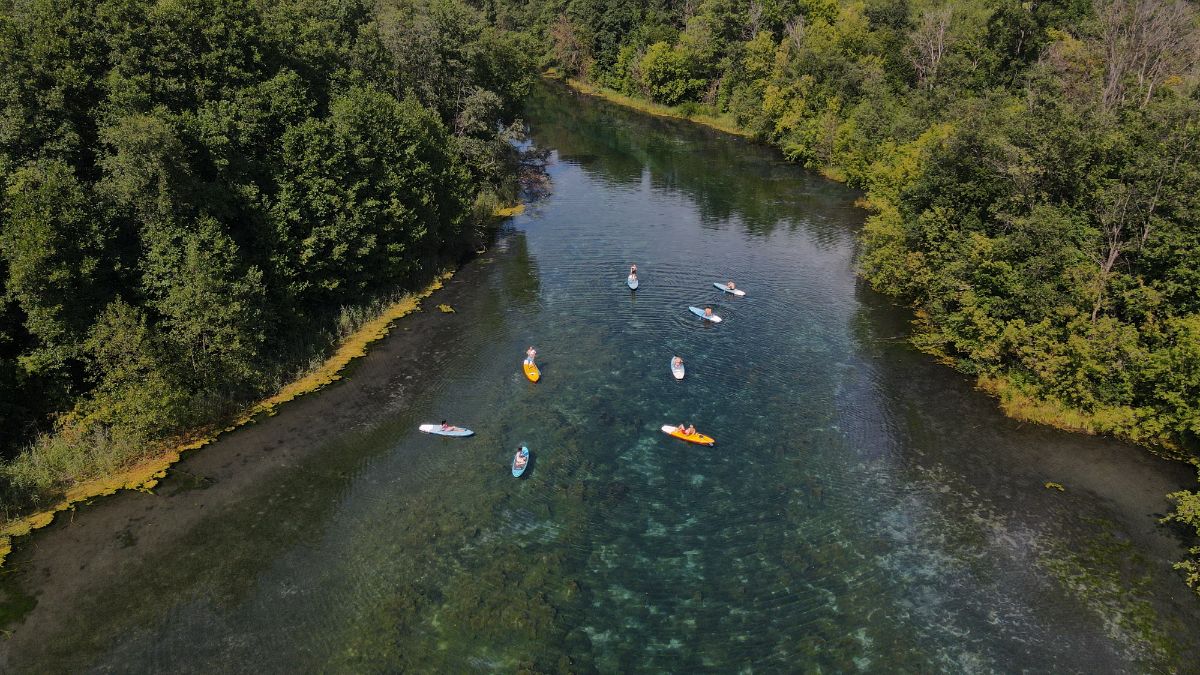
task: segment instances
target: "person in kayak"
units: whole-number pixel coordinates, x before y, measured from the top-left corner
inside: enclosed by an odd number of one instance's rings
[[[683,361],[681,357],[675,356],[672,360],[672,367],[676,369],[682,367]]]
[[[519,447],[517,454],[515,458],[514,467],[519,469],[524,467],[527,462],[528,455],[522,452]]]
[[[710,318],[710,320],[713,316],[713,311],[710,307],[706,307],[704,311],[705,318]]]
[[[527,357],[524,363],[533,364],[537,353],[533,346],[529,346],[526,352]]]
[[[680,423],[677,427],[677,431],[689,436],[697,434],[694,426],[687,425],[686,427],[684,423]]]

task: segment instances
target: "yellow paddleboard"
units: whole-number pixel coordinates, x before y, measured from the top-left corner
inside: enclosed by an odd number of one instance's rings
[[[711,446],[715,444],[715,439],[699,433],[689,435],[683,433],[681,429],[677,427],[669,425],[665,425],[661,427],[663,432],[686,441],[698,444]]]
[[[540,372],[536,364],[525,362],[523,364],[524,373],[530,381],[535,382],[539,381],[540,377]]]

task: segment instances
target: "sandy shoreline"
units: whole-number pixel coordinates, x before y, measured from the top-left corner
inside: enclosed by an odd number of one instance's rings
[[[152,553],[167,550],[201,524],[254,493],[271,489],[273,477],[325,449],[330,441],[382,409],[400,404],[423,379],[417,375],[429,367],[424,358],[446,341],[466,315],[461,309],[470,303],[479,278],[496,254],[488,253],[465,264],[453,278],[436,284],[413,309],[364,355],[336,372],[320,370],[315,374],[334,385],[323,388],[319,395],[296,398],[303,391],[287,389],[271,399],[273,406],[290,401],[271,416],[264,416],[213,441],[200,452],[188,453],[166,470],[153,492],[126,490],[97,498],[80,500],[85,509],[70,508],[42,530],[16,540],[0,581],[0,618],[32,597],[37,605],[10,627],[7,640],[0,640],[0,672],[11,672],[10,655],[53,633],[92,589],[108,587]],[[361,350],[369,340],[359,340],[341,347]]]

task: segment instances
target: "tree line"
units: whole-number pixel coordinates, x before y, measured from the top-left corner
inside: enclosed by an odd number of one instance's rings
[[[286,380],[330,345],[341,311],[425,281],[474,246],[494,207],[516,197],[515,115],[536,71],[527,36],[494,27],[477,9],[457,0],[0,0],[0,459],[0,504],[21,509],[52,498],[74,482],[121,468],[160,439],[221,420]]]
[[[489,0],[482,7],[496,25],[527,29],[544,43],[542,65],[626,95],[677,107],[682,112],[724,117],[798,162],[864,190],[870,214],[862,234],[861,272],[875,288],[913,305],[919,318],[916,344],[948,358],[1029,418],[1172,449],[1200,463],[1200,33],[1197,7],[1183,0],[698,0],[571,0],[554,2]],[[1200,494],[1185,491],[1171,495],[1178,508],[1172,518],[1200,530]],[[1180,563],[1190,582],[1200,590],[1200,547],[1195,560]]]

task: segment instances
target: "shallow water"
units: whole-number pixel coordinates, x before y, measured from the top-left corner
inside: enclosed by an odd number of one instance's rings
[[[852,206],[855,192],[803,172],[763,148],[691,126],[644,117],[549,87],[536,93],[527,112],[536,144],[553,149],[552,194],[515,219],[488,255],[474,263],[473,287],[444,318],[458,327],[430,349],[419,385],[404,381],[405,397],[379,392],[329,446],[195,528],[167,550],[148,550],[119,582],[89,596],[54,634],[10,656],[10,664],[35,670],[158,671],[483,671],[516,669],[626,671],[1112,672],[1195,667],[1200,605],[1168,566],[1180,543],[1155,523],[1164,492],[1186,485],[1188,472],[1124,445],[1014,424],[960,377],[906,346],[907,314],[864,287],[854,274],[855,236],[865,214]],[[717,439],[715,449],[686,444],[658,431],[682,420]],[[415,426],[444,418],[477,431],[469,440],[420,435]],[[526,382],[519,365],[528,344],[537,345],[543,381]],[[522,442],[535,456],[523,479],[512,479],[507,463]],[[688,305],[712,306],[725,322],[708,326],[687,312]],[[746,297],[724,296],[711,282],[735,279]],[[675,353],[686,359],[686,380],[673,380],[668,362]],[[624,279],[630,262],[638,263],[641,287],[629,292]],[[322,419],[283,420],[279,424],[321,425]],[[389,368],[377,357],[358,368]]]

